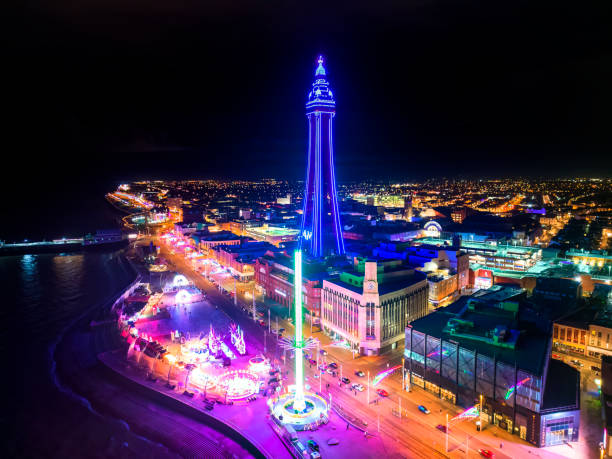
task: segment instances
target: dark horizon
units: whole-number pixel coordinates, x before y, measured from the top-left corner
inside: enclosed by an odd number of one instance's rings
[[[219,3],[103,2],[75,5],[60,1],[48,6],[29,4],[26,14],[9,16],[7,31],[11,37],[6,66],[11,81],[7,88],[9,121],[5,141],[5,189],[7,214],[27,206],[27,212],[45,212],[51,200],[78,190],[106,189],[133,179],[242,178],[304,179],[307,147],[305,105],[318,55],[323,53],[337,104],[334,145],[337,180],[392,179],[422,180],[431,177],[610,177],[612,170],[612,111],[612,44],[608,31],[610,12],[603,2],[576,9],[553,3],[491,2],[353,2],[350,10],[328,5],[245,2],[242,6]]]

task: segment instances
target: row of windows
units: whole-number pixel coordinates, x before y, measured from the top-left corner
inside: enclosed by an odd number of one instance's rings
[[[516,403],[534,411],[539,411],[542,383],[541,378],[488,356],[459,346],[455,343],[449,342],[408,328],[406,335],[405,354],[407,358],[407,369],[419,373],[423,371],[427,379],[434,381],[438,378],[443,378],[458,386],[495,399],[500,400],[513,407],[516,397]]]
[[[553,339],[559,339],[563,341],[568,341],[585,345],[586,343],[586,330],[582,330],[573,328],[554,325],[553,330]]]

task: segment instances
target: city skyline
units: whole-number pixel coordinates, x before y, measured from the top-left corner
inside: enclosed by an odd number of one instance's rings
[[[382,0],[345,3],[265,1],[98,1],[79,3],[58,0],[51,5],[28,2],[7,17],[5,124],[0,236],[0,260],[5,306],[3,334],[10,343],[8,379],[18,376],[8,396],[3,444],[8,457],[215,457],[288,459],[425,457],[443,459],[612,457],[612,134],[612,60],[608,4],[566,6],[562,3]]]

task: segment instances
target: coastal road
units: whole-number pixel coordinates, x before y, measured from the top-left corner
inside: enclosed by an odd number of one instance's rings
[[[382,438],[389,448],[409,451],[409,456],[432,457],[445,454],[445,434],[435,427],[446,424],[446,412],[450,419],[463,410],[459,407],[443,401],[420,389],[409,392],[402,390],[401,369],[377,386],[386,390],[391,396],[379,399],[378,405],[368,404],[366,391],[354,394],[345,388],[338,387],[338,379],[323,374],[322,395],[328,395],[324,385],[329,382],[333,400],[341,403],[350,413],[367,421],[373,432],[377,436],[379,414]],[[490,426],[482,432],[477,432],[473,421],[459,421],[451,424],[449,434],[449,456],[480,457],[478,450],[482,448],[493,451],[496,458],[520,457],[526,453],[545,458],[537,448],[533,448],[516,437]],[[178,254],[171,254],[165,243],[160,243],[162,256],[168,261],[171,268],[186,275],[197,286],[208,294],[209,300],[222,307],[229,317],[241,325],[250,336],[255,338],[262,348],[265,339],[269,350],[275,350],[276,338],[266,333],[268,328],[261,327],[242,311],[242,306],[249,310],[252,306],[251,300],[239,295],[237,307],[233,298],[220,292],[217,287],[194,270],[191,264]],[[326,359],[342,365],[343,375],[366,386],[366,379],[355,376],[355,370],[370,371],[371,379],[386,368],[401,364],[402,348],[384,356],[360,357],[354,359],[349,351],[330,346],[331,340],[322,333],[314,331],[313,336],[320,340],[322,347],[328,351]],[[313,391],[319,389],[318,380],[314,378],[315,370],[306,365],[306,375]],[[279,319],[279,325],[285,328],[288,335],[295,329],[288,320]],[[424,415],[417,409],[422,403],[432,411],[431,415]],[[292,362],[287,358],[285,369],[293,370]],[[372,387],[370,394],[371,402],[378,396]],[[304,336],[310,336],[310,326],[304,326]],[[398,418],[392,411],[399,412],[401,398],[402,417]],[[275,357],[280,357],[277,349]],[[466,455],[466,443],[469,448]]]

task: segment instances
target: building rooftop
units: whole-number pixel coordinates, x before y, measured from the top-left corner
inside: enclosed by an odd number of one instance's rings
[[[526,319],[528,314],[522,314],[522,302],[524,293],[519,289],[497,286],[491,291],[481,291],[478,295],[461,298],[455,302],[413,322],[411,326],[415,330],[444,339],[458,342],[461,347],[484,354],[538,375],[542,374],[545,364],[548,359],[548,346],[550,338],[550,327],[545,330],[535,322]]]

